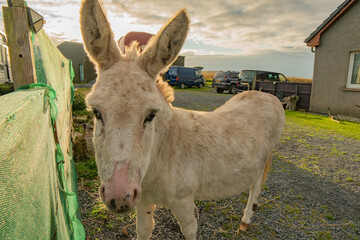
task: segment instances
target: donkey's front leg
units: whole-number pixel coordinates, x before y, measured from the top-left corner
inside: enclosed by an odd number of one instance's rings
[[[184,200],[178,201],[176,205],[172,206],[171,210],[172,209],[181,227],[182,232],[186,238],[188,240],[196,240],[197,227],[197,221],[195,217],[194,210],[195,207],[193,199],[187,199],[189,200]]]
[[[137,205],[136,207],[137,215],[137,222],[136,226],[137,238],[139,240],[148,240],[151,236],[154,226],[154,222],[153,218],[155,207],[156,206],[150,203],[143,197],[142,197],[140,201]]]

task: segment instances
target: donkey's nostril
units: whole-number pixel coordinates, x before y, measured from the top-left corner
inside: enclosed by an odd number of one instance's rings
[[[112,199],[110,202],[110,208],[113,210],[117,209],[116,208],[116,203],[115,199]]]
[[[133,196],[133,201],[137,201],[136,200],[138,196],[138,190],[136,189],[134,189]]]
[[[102,186],[100,188],[100,195],[103,200],[105,199],[105,188],[106,187]]]

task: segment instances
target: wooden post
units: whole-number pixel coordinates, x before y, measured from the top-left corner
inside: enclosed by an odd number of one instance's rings
[[[273,95],[277,94],[276,93],[276,82],[274,80],[273,85]]]
[[[4,20],[5,30],[7,36],[9,51],[10,60],[14,85],[15,89],[23,85],[31,84],[37,82],[36,78],[35,61],[34,63],[33,49],[28,21],[27,9],[24,0],[12,0],[12,7],[3,7]]]

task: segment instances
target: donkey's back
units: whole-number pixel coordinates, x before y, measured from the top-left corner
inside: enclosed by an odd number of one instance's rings
[[[284,111],[280,102],[277,98],[269,94],[255,91],[249,91],[237,95],[213,112],[208,113],[175,109],[176,118],[172,123],[172,133],[166,141],[174,144],[163,150],[163,157],[157,164],[166,165],[170,175],[166,178],[172,180],[173,184],[168,184],[175,189],[178,198],[180,191],[183,195],[192,194],[195,200],[206,200],[224,198],[242,192],[257,183],[261,185],[264,172],[268,159],[280,136],[285,122]],[[158,179],[160,174],[164,176],[168,174],[161,172],[153,175]]]
[[[270,147],[274,147],[281,134],[282,129],[285,123],[285,117],[282,105],[276,97],[270,94],[256,91],[247,91],[236,95],[220,107],[213,112],[216,118],[225,119],[234,126],[234,135],[240,136],[242,138],[253,138],[257,136],[261,136],[269,141]]]

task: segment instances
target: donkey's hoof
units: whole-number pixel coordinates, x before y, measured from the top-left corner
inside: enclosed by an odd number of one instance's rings
[[[257,204],[253,204],[252,210],[254,211],[258,209],[258,205]]]
[[[246,232],[248,230],[249,224],[248,224],[241,222],[240,226],[240,230],[244,232]]]

